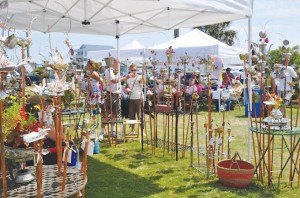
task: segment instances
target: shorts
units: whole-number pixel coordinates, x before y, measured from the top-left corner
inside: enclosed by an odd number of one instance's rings
[[[134,120],[136,119],[136,115],[135,117],[136,113],[138,116],[140,115],[141,103],[141,99],[129,99],[129,118],[130,120]],[[140,119],[139,117],[137,118]]]

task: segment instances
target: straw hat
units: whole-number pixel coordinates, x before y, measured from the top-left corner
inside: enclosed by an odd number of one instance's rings
[[[95,69],[99,69],[101,67],[101,63],[97,63],[96,61],[90,59],[89,61],[88,59],[88,64],[89,64]]]

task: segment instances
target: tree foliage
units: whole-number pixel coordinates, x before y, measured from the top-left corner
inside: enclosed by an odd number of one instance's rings
[[[35,74],[39,76],[40,76],[41,79],[46,78],[50,75],[49,74],[46,69],[46,67],[37,67],[34,71]]]
[[[229,25],[230,27],[231,22],[223,22],[225,23],[213,24],[215,25],[210,25],[195,27],[195,28],[200,30],[205,33],[220,41],[225,43],[231,46],[234,45],[234,40],[235,40],[237,36],[237,32],[233,30],[229,30]]]
[[[284,55],[284,53],[290,53],[291,55],[289,61],[289,65],[294,65],[297,67],[299,67],[300,65],[300,59],[299,46],[297,45],[293,47],[291,47],[279,46],[277,49],[273,50],[270,51],[269,55],[268,64],[272,65],[276,64],[280,64],[282,63],[282,59]]]

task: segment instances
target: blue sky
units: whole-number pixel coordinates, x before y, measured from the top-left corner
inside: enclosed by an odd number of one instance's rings
[[[300,0],[254,0],[254,9],[252,19],[252,41],[258,41],[259,37],[258,36],[259,31],[263,30],[267,32],[270,41],[269,44],[273,44],[272,49],[274,49],[280,45],[282,45],[282,41],[286,39],[290,41],[290,46],[300,45]],[[148,47],[173,39],[173,31],[163,31],[165,32],[160,32],[140,34],[122,36],[119,41],[121,47],[124,45],[135,39],[144,45]],[[111,36],[74,34],[70,34],[69,37],[74,49],[78,48],[83,44],[88,44],[111,45],[115,47],[117,46],[117,42],[115,38]],[[30,54],[35,62],[39,62],[42,56],[38,54],[41,54],[47,58],[49,55],[50,44],[49,39],[49,34],[46,34],[38,32],[33,32],[33,42],[30,50]],[[238,31],[238,38],[236,41],[236,46],[242,48],[247,48],[248,30],[248,19],[241,19],[243,20],[233,21],[233,22],[230,28]],[[67,53],[68,49],[63,43],[66,38],[66,35],[62,33],[51,33],[51,45],[53,49],[57,47],[63,55]],[[20,54],[20,50],[18,49],[15,51],[9,51],[9,58],[16,62]],[[180,35],[181,35],[191,30],[192,29],[180,29]],[[18,35],[22,36],[23,32]]]

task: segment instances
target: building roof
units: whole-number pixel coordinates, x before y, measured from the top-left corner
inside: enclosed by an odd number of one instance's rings
[[[75,52],[86,50],[84,51],[90,51],[103,50],[114,49],[114,47],[109,45],[94,45],[84,44],[80,46],[80,48],[75,50]]]

